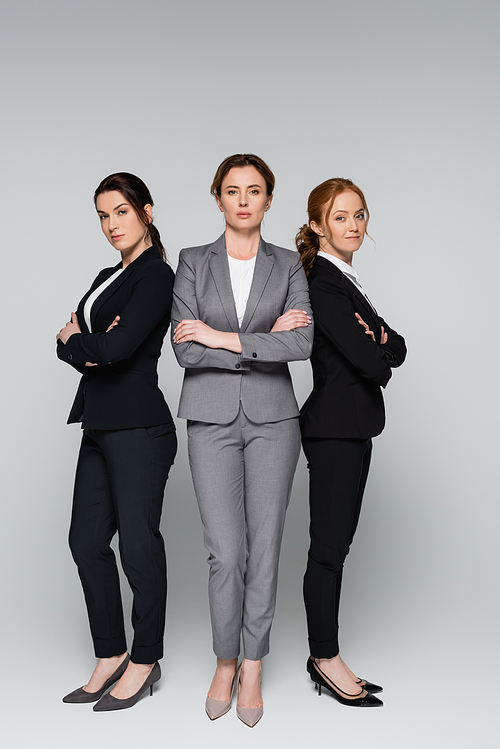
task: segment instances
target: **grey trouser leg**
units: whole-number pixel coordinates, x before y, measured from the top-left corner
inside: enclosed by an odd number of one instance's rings
[[[223,425],[188,421],[189,457],[194,485],[204,530],[204,541],[209,554],[209,597],[215,655],[223,659],[238,658],[242,636],[244,656],[251,660],[259,660],[268,653],[270,630],[275,606],[279,556],[285,517],[300,449],[300,432],[297,418],[266,424],[250,423],[241,408],[238,416],[232,423]]]

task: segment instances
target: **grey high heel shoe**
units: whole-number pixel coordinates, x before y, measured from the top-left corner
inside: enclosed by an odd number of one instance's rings
[[[236,711],[238,718],[246,725],[251,728],[255,726],[261,718],[263,714],[263,706],[255,708],[245,708],[237,704]],[[237,696],[239,700],[240,681],[241,673],[243,664],[241,664],[237,673]]]
[[[153,686],[161,677],[160,663],[156,662],[153,668],[141,687],[135,694],[128,698],[122,699],[113,697],[110,693],[105,695],[94,705],[93,710],[97,712],[104,711],[111,711],[125,709],[134,706],[147,689],[150,688],[150,697],[153,693]]]
[[[116,682],[121,678],[127,667],[131,656],[127,653],[126,657],[111,676],[106,681],[101,688],[101,689],[95,692],[87,692],[81,687],[66,695],[62,700],[65,703],[82,704],[94,702],[100,699],[107,690]]]
[[[230,709],[232,704],[232,700],[236,676],[238,672],[238,668],[237,668],[231,684],[230,695],[230,700],[224,701],[216,700],[207,696],[205,704],[205,710],[208,716],[212,721],[225,715]]]

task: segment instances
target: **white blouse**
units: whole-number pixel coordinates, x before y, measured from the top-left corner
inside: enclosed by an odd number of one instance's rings
[[[90,333],[92,333],[91,321],[90,317],[93,304],[103,291],[123,272],[124,268],[120,268],[91,293],[86,301],[84,307],[84,318]]]
[[[256,256],[247,260],[241,260],[233,258],[228,253],[229,268],[232,288],[238,321],[240,327],[243,320],[254,274]]]

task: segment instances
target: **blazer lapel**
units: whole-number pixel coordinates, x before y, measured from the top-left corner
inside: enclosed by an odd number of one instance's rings
[[[365,295],[357,288],[355,284],[351,282],[348,278],[344,276],[346,283],[350,284],[354,288],[354,293],[357,297],[357,298],[364,307],[365,309],[369,311],[372,316],[378,317],[378,313],[374,307]]]
[[[224,234],[213,243],[209,264],[210,271],[229,325],[232,332],[239,332],[239,328],[231,282]]]
[[[98,313],[103,304],[109,299],[129,276],[132,271],[129,271],[133,264],[131,264],[128,268],[124,269],[122,273],[119,274],[117,278],[112,281],[95,300],[90,311],[90,318],[93,330],[95,324],[95,320]],[[122,263],[120,263],[112,269],[111,275],[117,271]]]
[[[79,322],[82,333],[90,333],[90,331],[85,320],[84,309],[87,300],[94,291],[100,286],[112,275],[117,271],[120,266],[120,263],[115,266],[107,269],[106,272],[102,272],[94,281],[89,289],[80,301],[77,310],[78,322]],[[95,309],[100,306],[100,297],[98,297],[92,306],[91,313],[91,318],[93,318]]]
[[[359,313],[364,321],[366,317],[370,317],[376,324],[377,328],[380,328],[380,325],[377,312],[371,303],[350,279],[333,263],[321,257],[318,257],[314,260],[323,268],[337,276],[342,282],[353,294],[361,307],[361,311]]]
[[[90,317],[92,326],[94,325],[97,313],[102,306],[134,272],[152,257],[159,257],[159,250],[153,245],[145,250],[140,256],[126,267],[103,291],[96,299],[92,306]],[[117,265],[110,269],[110,273],[105,277],[107,278],[115,273],[121,266],[121,261]],[[104,283],[105,279],[100,282]]]
[[[266,286],[274,265],[274,261],[271,249],[261,237],[257,254],[253,278],[249,296],[241,326],[241,332],[245,332],[249,325]]]

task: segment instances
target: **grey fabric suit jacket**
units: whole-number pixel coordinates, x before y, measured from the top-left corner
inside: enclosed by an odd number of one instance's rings
[[[298,253],[266,243],[261,237],[257,255],[253,280],[241,329],[238,323],[231,283],[224,234],[216,242],[199,247],[186,248],[181,251],[174,287],[171,320],[171,333],[182,319],[199,319],[216,330],[239,333],[242,349],[241,354],[222,349],[211,349],[195,342],[172,345],[179,364],[186,369],[177,416],[187,419],[220,424],[230,423],[236,418],[241,403],[248,418],[255,423],[273,422],[295,417],[299,414],[287,362],[308,359],[312,350],[313,324],[292,331],[270,332],[277,318],[290,309],[301,309],[311,315],[307,281]]]

